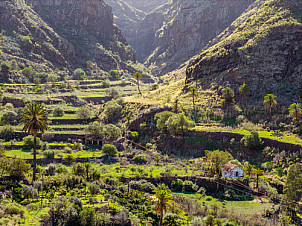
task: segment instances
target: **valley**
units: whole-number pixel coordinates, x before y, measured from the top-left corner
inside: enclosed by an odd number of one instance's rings
[[[0,225],[63,225],[96,226],[109,225],[126,226],[153,225],[178,226],[245,225],[302,225],[302,162],[302,69],[301,53],[302,3],[297,0],[288,1],[280,0],[139,0],[15,0],[0,2],[0,184]]]

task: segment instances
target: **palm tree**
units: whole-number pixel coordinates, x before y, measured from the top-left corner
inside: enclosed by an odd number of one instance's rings
[[[254,173],[257,175],[257,179],[256,188],[259,188],[259,176],[263,174],[263,170],[259,169],[254,169]]]
[[[246,174],[247,172],[250,178],[252,171],[253,173],[254,167],[254,166],[250,164],[248,164],[244,166],[244,169],[246,172]]]
[[[235,103],[234,102],[234,90],[229,87],[226,87],[226,88],[222,90],[222,98],[226,100],[225,101],[229,104]]]
[[[140,92],[139,81],[141,80],[142,76],[140,72],[136,72],[134,75],[134,77],[136,80],[138,88],[139,94],[142,95],[141,90]]]
[[[24,125],[23,129],[22,130],[34,136],[34,149],[33,147],[34,155],[33,176],[33,181],[37,180],[36,179],[36,140],[38,132],[43,133],[48,129],[48,115],[49,113],[43,104],[38,102],[31,102],[26,105],[23,110],[21,117],[21,121]]]
[[[173,107],[173,110],[176,112],[174,113],[178,113],[179,105],[179,99],[175,99]]]
[[[84,164],[86,172],[87,181],[89,181],[89,171],[91,167],[91,164],[88,162],[87,162]]]
[[[244,84],[240,86],[239,89],[240,96],[244,99],[245,99],[249,96],[250,92],[249,87],[245,84]]]
[[[270,115],[271,115],[272,110],[275,106],[276,108],[277,102],[276,98],[278,98],[273,94],[268,94],[264,97],[264,101],[263,104]]]
[[[199,93],[198,95],[198,90],[195,88],[191,88],[189,91],[189,97],[192,97],[193,104],[194,116],[196,121],[196,114],[195,103],[195,99],[198,97]]]
[[[294,103],[290,105],[289,109],[289,113],[290,115],[293,119],[295,121],[298,123],[299,123],[299,119],[301,118],[302,114],[302,107],[300,103]]]
[[[134,118],[130,115],[128,115],[125,117],[126,119],[129,126],[130,121]]]
[[[167,209],[173,205],[173,199],[172,201],[173,196],[172,196],[171,192],[167,186],[163,184],[159,185],[154,190],[156,198],[155,206],[156,210],[156,211],[160,213],[160,226],[162,226],[163,219],[163,215],[167,210]]]

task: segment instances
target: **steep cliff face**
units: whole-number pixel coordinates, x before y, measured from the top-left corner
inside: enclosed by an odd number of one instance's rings
[[[147,13],[151,12],[151,11],[160,6],[166,3],[172,1],[170,0],[122,0],[124,1],[133,7],[134,7]]]
[[[145,12],[135,8],[129,5],[123,0],[105,0],[112,8],[114,16],[114,21],[121,30],[123,35],[126,39],[127,41],[132,47],[135,46],[136,40],[136,31],[137,31],[141,21],[145,18],[146,14]]]
[[[2,32],[0,36],[0,47],[3,53],[2,59],[9,61],[16,60],[20,69],[31,66],[38,71],[48,71],[58,68],[68,68],[72,70],[77,67],[85,66],[88,60],[96,62],[100,68],[106,71],[114,69],[120,69],[132,73],[136,71],[128,62],[136,62],[136,58],[135,53],[126,41],[121,32],[114,24],[112,10],[103,0],[18,0],[14,1],[0,1],[0,28]]]
[[[254,0],[245,0],[241,1],[233,0],[174,0],[166,13],[164,13],[165,19],[161,28],[156,31],[155,38],[153,45],[153,51],[145,63],[152,70],[154,74],[161,75],[176,68],[188,59],[201,52],[208,42],[214,38],[225,29],[239,16],[245,11]]]
[[[88,60],[95,60],[102,69],[107,70],[117,68],[124,63],[121,61],[126,61],[130,60],[135,62],[136,58],[134,53],[127,43],[121,32],[114,24],[112,10],[103,0],[27,0],[28,4],[62,37],[68,40],[75,47],[76,57],[76,63],[83,64]]]
[[[220,85],[225,86],[229,85],[237,91],[239,86],[245,83],[250,87],[252,96],[262,98],[265,93],[274,93],[288,100],[292,100],[295,96],[296,91],[302,88],[302,34],[301,13],[302,1],[297,1],[268,0],[259,2],[258,8],[250,9],[254,11],[248,17],[244,18],[242,23],[237,24],[231,33],[227,35],[218,43],[202,53],[187,69],[187,84],[194,82],[200,83],[204,87],[211,87],[216,88]]]
[[[64,67],[68,65],[68,60],[75,61],[75,47],[65,39],[61,37],[54,31],[29,7],[22,1],[17,0],[15,1],[0,1],[0,22],[1,20],[0,28],[2,32],[0,36],[0,47],[3,52],[2,58],[5,60],[15,60],[24,65],[25,66],[32,66],[35,68],[41,67],[47,69],[54,66],[53,64],[59,67]]]

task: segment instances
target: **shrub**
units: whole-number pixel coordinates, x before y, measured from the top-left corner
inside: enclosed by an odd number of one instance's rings
[[[81,108],[80,108],[76,113],[79,118],[83,118],[85,119],[90,118],[91,114],[91,111],[87,108],[83,108],[85,107]]]
[[[60,107],[56,107],[53,111],[53,117],[62,117],[64,114],[64,110]]]
[[[165,215],[163,219],[163,225],[169,226],[167,225],[179,226],[183,225],[181,219],[177,214],[172,213],[169,213],[165,214]]]
[[[177,179],[173,181],[172,181],[171,185],[171,189],[174,191],[182,191],[182,187],[183,181],[181,179]]]
[[[83,209],[80,213],[80,217],[81,225],[86,226],[96,225],[97,222],[96,221],[97,217],[96,219],[96,214],[94,209],[92,208],[87,208]]]
[[[97,221],[99,226],[105,226],[112,225],[111,217],[110,214],[106,213],[99,213],[101,214],[97,214]]]
[[[76,163],[78,164],[73,165],[73,173],[76,175],[81,176],[85,176],[86,170],[84,164],[80,163]]]
[[[24,145],[26,145],[31,148],[35,147],[34,146],[34,136],[30,135],[25,137],[24,136],[23,141]],[[39,146],[41,145],[41,141],[40,138],[37,137],[36,140],[36,145]]]
[[[120,128],[112,124],[107,124],[109,125],[105,125],[103,130],[104,134],[105,137],[112,138],[120,137],[122,133]]]
[[[259,133],[254,131],[250,131],[252,132],[248,135],[246,135],[242,138],[241,142],[243,142],[244,146],[250,149],[254,150],[258,150],[262,147],[263,143],[260,137],[259,138]]]
[[[56,164],[49,164],[45,169],[46,176],[47,175],[53,176],[55,174],[56,170]]]
[[[52,150],[46,150],[43,152],[43,156],[48,159],[54,159],[55,155],[55,152]]]
[[[17,124],[18,118],[18,114],[14,111],[5,111],[2,116],[1,121],[2,124],[5,125],[9,124],[11,125],[13,124]]]
[[[122,106],[118,104],[114,101],[111,101],[106,104],[104,109],[104,113],[106,117],[110,122],[114,122],[121,118],[122,110]]]
[[[19,215],[23,216],[25,212],[22,206],[16,203],[11,203],[5,206],[5,213],[11,215],[15,215],[19,214]]]
[[[8,125],[4,126],[3,125],[0,129],[0,139],[4,139],[4,140],[8,141],[12,139],[13,139],[15,132],[14,128],[12,126]]]
[[[114,99],[118,98],[120,95],[119,91],[115,88],[111,88],[106,91],[109,96]]]
[[[185,192],[196,192],[198,189],[198,185],[197,185],[191,181],[185,180],[182,185],[182,191]]]
[[[75,70],[73,74],[73,79],[78,80],[82,80],[86,79],[86,74],[84,70],[80,68],[79,68]]]
[[[142,180],[138,181],[131,181],[129,184],[131,189],[138,190],[144,192],[152,193],[154,191],[155,187],[152,183],[148,182],[145,180]]]
[[[112,156],[116,155],[118,152],[115,146],[110,144],[105,144],[102,148],[102,150],[105,155]]]
[[[103,87],[108,88],[110,87],[110,81],[111,80],[107,79],[103,81],[102,84]]]
[[[143,164],[147,163],[147,156],[144,154],[138,154],[140,155],[136,155],[133,157],[133,161],[138,164]]]
[[[118,79],[120,76],[120,72],[117,70],[111,70],[110,73],[111,77],[115,79]]]
[[[23,195],[25,199],[34,198],[36,198],[38,196],[38,192],[37,189],[36,189],[31,186],[24,186],[23,188],[22,195]]]
[[[97,184],[90,184],[88,187],[88,189],[91,194],[91,195],[95,195],[99,193],[100,191],[100,186]]]

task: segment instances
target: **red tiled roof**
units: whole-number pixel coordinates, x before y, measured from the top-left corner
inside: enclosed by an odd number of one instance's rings
[[[239,166],[231,163],[227,163],[223,165],[222,164],[222,168],[227,171],[230,171],[237,167],[241,168]]]

